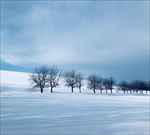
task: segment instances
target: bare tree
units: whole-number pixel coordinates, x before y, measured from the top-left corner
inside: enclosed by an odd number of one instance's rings
[[[88,88],[93,89],[93,90],[95,94],[95,90],[98,89],[98,84],[99,78],[95,75],[91,75],[87,78],[88,82]]]
[[[122,90],[124,93],[126,93],[124,92],[128,89],[128,85],[126,81],[121,81],[119,84],[119,86]]]
[[[113,86],[115,83],[115,82],[114,78],[110,77],[108,82],[109,82],[108,87],[111,91],[112,94]]]
[[[100,93],[102,93],[103,87],[103,78],[99,77],[98,82],[98,88],[100,89]]]
[[[59,71],[59,70],[56,66],[52,66],[49,68],[48,77],[47,81],[51,89],[51,94],[53,92],[53,88],[58,86],[60,84],[58,84],[60,76],[61,76],[62,72],[63,71]]]
[[[107,91],[109,88],[109,80],[108,79],[104,79],[103,82],[103,84],[106,90],[106,94],[107,92]]]
[[[81,88],[84,84],[83,83],[83,74],[79,73],[78,72],[76,79],[77,77],[77,86],[79,89],[80,94],[81,92]]]
[[[32,73],[31,78],[32,82],[32,86],[35,88],[40,88],[41,89],[41,93],[43,93],[43,89],[46,87],[48,87],[46,83],[47,77],[47,76],[49,69],[47,65],[43,65],[45,66],[41,66],[40,68],[36,68],[34,72]]]
[[[73,90],[76,86],[77,88],[77,83],[78,83],[77,79],[77,75],[76,71],[72,70],[73,71],[66,71],[64,75],[65,77],[66,86],[71,87],[71,90],[73,94]]]

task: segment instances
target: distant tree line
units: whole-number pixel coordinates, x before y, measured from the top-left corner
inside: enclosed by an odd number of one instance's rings
[[[70,87],[72,93],[74,92],[74,88],[78,88],[80,93],[81,93],[81,89],[83,85],[84,85],[83,80],[84,77],[82,73],[74,71],[74,70],[64,72],[59,70],[57,67],[58,66],[49,66],[45,65],[35,69],[31,76],[32,86],[35,88],[40,88],[41,92],[42,93],[43,93],[43,89],[46,88],[50,87],[51,91],[50,90],[51,94],[53,92],[53,88],[57,87],[59,84],[59,80],[62,75],[63,75],[65,86]],[[106,94],[109,90],[112,94],[112,92],[116,83],[115,79],[112,77],[108,78],[104,78],[100,77],[95,74],[88,76],[87,81],[87,87],[92,90],[95,94],[98,89],[101,92],[99,93],[103,93],[104,90]],[[143,91],[150,91],[150,80],[149,82],[137,80],[130,83],[125,82],[127,81],[121,81],[116,87],[118,88],[116,89],[122,91],[125,93],[131,93],[138,94],[140,91],[140,94],[143,94]]]
[[[119,84],[119,88],[117,89],[121,90],[120,89],[125,93],[130,93],[128,92],[132,93],[136,94],[134,93],[138,94],[140,91],[140,94],[143,94],[143,90],[144,92],[145,90],[147,95],[147,91],[150,91],[150,81],[148,82],[140,80],[135,80],[130,83],[125,82],[127,81],[121,81]]]

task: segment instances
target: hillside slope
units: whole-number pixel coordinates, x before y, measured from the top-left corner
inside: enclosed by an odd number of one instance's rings
[[[49,89],[46,89],[42,95],[38,89],[32,89],[30,85],[29,77],[29,73],[24,73],[5,71],[1,71],[1,134],[20,134],[18,135],[31,134],[149,134],[149,96],[143,95],[144,96],[116,94],[114,90],[114,94],[99,94],[99,91],[95,94],[84,86],[82,94],[81,92],[80,94],[76,88],[75,93],[71,93],[71,90],[63,85],[63,80],[61,80],[61,84],[58,88],[54,89],[54,93],[51,94]]]

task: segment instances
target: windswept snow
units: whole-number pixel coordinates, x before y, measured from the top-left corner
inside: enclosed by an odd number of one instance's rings
[[[61,84],[58,88],[54,89],[54,93],[50,94],[50,89],[45,89],[45,93],[41,94],[39,89],[32,89],[30,84],[30,80],[29,73],[24,73],[5,71],[1,71],[1,134],[17,134],[21,135],[28,134],[79,134],[140,134],[149,134],[149,123],[150,119],[149,112],[149,95],[134,95],[118,93],[114,90],[114,94],[100,94],[98,90],[95,95],[92,90],[87,90],[86,84],[80,94],[77,89],[75,89],[75,93],[71,93],[71,89],[63,86],[63,79],[61,79]]]

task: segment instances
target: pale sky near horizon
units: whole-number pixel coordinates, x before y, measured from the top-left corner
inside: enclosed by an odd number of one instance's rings
[[[82,72],[87,75],[95,73],[104,77],[108,77],[113,76],[117,81],[124,80],[130,81],[135,79],[148,80],[149,78],[149,1],[68,1],[18,1],[14,2],[8,1],[1,1],[1,58],[2,70],[13,70],[22,71],[22,67],[28,71],[30,71],[36,66],[44,64],[53,65],[57,65],[62,68],[67,70],[74,69]]]

